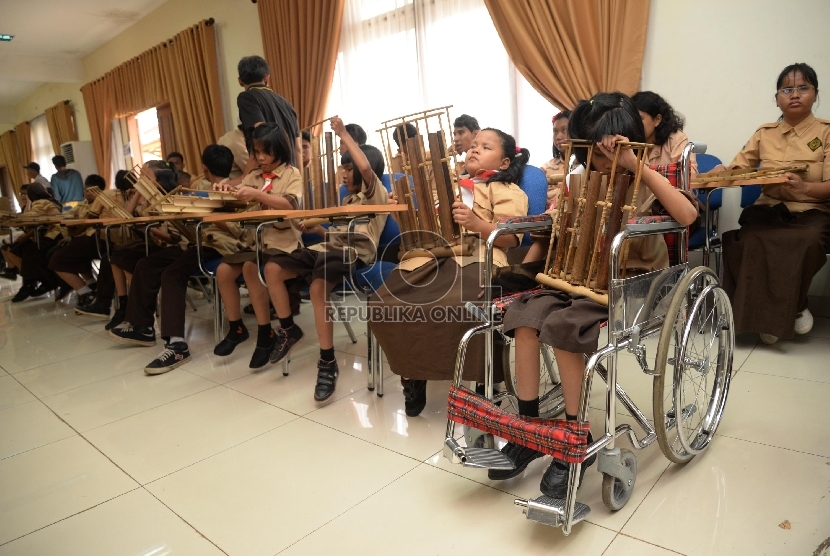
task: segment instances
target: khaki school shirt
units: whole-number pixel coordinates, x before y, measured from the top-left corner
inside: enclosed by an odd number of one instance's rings
[[[77,216],[80,218],[102,219],[119,218],[119,216],[113,212],[111,208],[101,200],[102,195],[112,200],[126,211],[127,205],[123,192],[117,189],[107,189],[102,191],[85,212],[84,216]],[[114,243],[119,244],[123,243],[124,239],[122,237],[121,230],[117,230],[113,237]],[[85,231],[84,235],[90,236],[94,234],[95,230],[91,228]],[[103,240],[105,231],[101,230],[99,235]]]
[[[241,176],[248,161],[249,157],[245,140],[244,134],[241,129],[237,128],[220,137],[217,141],[217,144],[228,147],[232,151],[234,158],[233,166],[229,178],[234,179]]]
[[[352,243],[358,258],[366,264],[370,264],[375,260],[379,238],[386,223],[387,215],[378,215],[372,218],[366,223],[356,225],[354,237]],[[342,205],[387,205],[388,193],[378,177],[373,174],[373,181],[368,184],[364,181],[360,193],[351,193],[344,198]],[[309,249],[316,251],[332,251],[345,252],[348,248],[348,225],[332,225],[329,229],[324,242],[310,246]]]
[[[474,199],[472,211],[476,216],[488,223],[496,223],[503,218],[521,216],[526,216],[528,208],[528,199],[526,195],[515,183],[493,182],[488,184],[483,180],[474,183]],[[473,256],[455,257],[461,267],[474,262],[484,262],[486,254],[486,238],[477,238],[477,251]],[[414,270],[433,260],[433,257],[414,257],[399,264],[399,269],[409,271]],[[507,265],[507,256],[505,251],[496,246],[493,251],[493,264],[498,267]],[[516,234],[517,239],[520,243],[523,234]]]
[[[816,118],[812,114],[794,127],[783,121],[765,124],[759,127],[744,147],[729,165],[730,169],[744,168],[753,169],[760,163],[760,168],[806,163],[808,167],[807,173],[800,175],[805,182],[822,182],[830,180],[830,121]],[[830,201],[816,199],[795,191],[784,185],[762,185],[762,194],[755,204],[764,205],[773,205],[783,202],[792,213],[815,209],[830,213]]]
[[[62,210],[54,203],[46,199],[41,199],[31,203],[31,207],[26,213],[27,216],[59,216],[62,214]],[[63,230],[60,224],[50,224],[43,235],[50,239],[54,239],[62,234]]]
[[[299,210],[302,204],[303,182],[300,172],[297,168],[287,164],[283,164],[272,172],[277,175],[271,180],[269,194],[280,196],[286,199],[295,210]],[[278,250],[289,253],[303,246],[298,222],[294,220],[288,220],[263,230],[262,237],[264,249]],[[262,191],[267,185],[260,169],[248,174],[242,181],[241,186],[254,187]],[[261,206],[260,210],[271,210],[271,207]]]
[[[649,151],[647,164],[652,166],[659,165],[667,165],[673,163],[680,162],[682,155],[684,149],[689,142],[687,135],[681,130],[679,130],[669,136],[666,142],[662,145],[656,145]],[[698,171],[696,157],[694,153],[690,154],[691,168],[691,177],[697,176]]]

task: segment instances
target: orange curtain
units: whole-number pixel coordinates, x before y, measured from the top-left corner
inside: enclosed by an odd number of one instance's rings
[[[499,35],[513,63],[536,90],[556,106],[565,109],[572,109],[580,99],[586,99],[601,91],[619,91],[631,95],[638,91],[648,23],[649,0],[484,0]]]
[[[59,103],[45,110],[45,116],[49,131],[51,141],[55,155],[61,155],[61,145],[66,142],[77,141],[77,136],[74,119],[73,112],[70,101],[66,100]]]
[[[5,166],[14,191],[19,201],[19,193],[21,185],[23,182],[23,164],[19,155],[15,130],[10,130],[0,135],[0,166]]]
[[[15,126],[15,133],[19,157],[20,161],[25,165],[32,161],[31,126],[29,122],[24,122]],[[28,182],[28,178],[24,178],[24,183]]]
[[[224,132],[224,119],[220,90],[214,21],[209,18],[179,33],[175,37],[148,50],[108,72],[102,77],[82,87],[99,174],[110,176],[112,120],[168,103],[172,112],[177,145],[184,156],[187,164],[198,166],[203,148],[217,140]]]
[[[299,127],[304,128],[323,120],[332,80],[340,41],[341,23],[346,0],[258,0],[257,4],[265,57],[271,69],[271,88],[291,102],[297,112]]]

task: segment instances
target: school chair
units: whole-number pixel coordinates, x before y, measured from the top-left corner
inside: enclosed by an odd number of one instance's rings
[[[721,245],[721,241],[717,231],[717,214],[722,205],[723,193],[721,188],[702,190],[692,190],[705,208],[704,223],[689,238],[688,251],[701,250],[703,254],[703,265],[708,266],[710,254],[715,253],[716,269],[719,273]],[[708,172],[722,162],[719,158],[710,154],[697,154],[698,173]]]

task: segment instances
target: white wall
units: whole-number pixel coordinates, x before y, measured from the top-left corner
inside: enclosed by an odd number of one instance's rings
[[[643,67],[641,90],[652,90],[660,94],[687,118],[686,132],[690,139],[706,142],[710,152],[728,164],[760,124],[775,121],[780,115],[774,100],[776,78],[784,67],[794,62],[807,62],[817,71],[820,87],[830,91],[830,0],[700,0],[685,3],[675,0],[651,0],[649,25]],[[737,189],[725,191],[725,206],[721,213],[721,231],[737,227],[740,193]],[[817,117],[830,119],[830,96],[824,104],[820,102],[813,109]]]

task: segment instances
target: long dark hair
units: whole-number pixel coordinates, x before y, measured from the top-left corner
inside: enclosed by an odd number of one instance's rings
[[[153,160],[146,163],[154,170],[155,180],[167,194],[178,186],[178,174],[174,165],[168,162],[159,160]]]
[[[612,93],[598,93],[590,100],[583,100],[573,109],[569,124],[569,138],[574,139],[586,140],[596,143],[601,141],[603,137],[610,135],[623,135],[633,142],[645,142],[645,134],[643,124],[638,112],[631,99],[625,94],[618,92]],[[584,165],[587,157],[587,149],[577,148],[574,153],[579,163]]]
[[[642,91],[635,94],[631,99],[637,110],[649,114],[653,119],[658,115],[662,116],[661,122],[655,129],[655,144],[662,145],[666,143],[671,135],[676,132],[682,130],[685,124],[685,118],[680,114],[674,111],[671,105],[664,100],[661,96],[651,91]]]
[[[38,182],[29,183],[27,190],[27,195],[30,201],[33,202],[40,200],[47,200],[53,203],[61,210],[63,208],[60,202],[56,200],[51,192],[42,184]]]
[[[517,149],[514,137],[498,129],[488,127],[480,131],[490,131],[496,133],[499,137],[502,150],[502,158],[508,158],[510,161],[507,169],[498,171],[491,177],[487,180],[487,184],[498,181],[508,183],[519,184],[525,167],[529,159],[529,152],[526,148]]]

